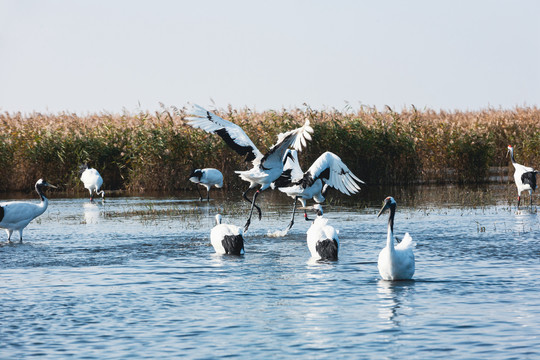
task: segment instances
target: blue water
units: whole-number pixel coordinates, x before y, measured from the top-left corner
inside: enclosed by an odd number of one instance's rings
[[[424,194],[397,194],[396,235],[409,231],[417,244],[415,281],[390,282],[380,280],[375,261],[386,240],[386,217],[376,218],[383,198],[329,203],[325,215],[340,232],[340,259],[334,263],[315,263],[310,261],[304,235],[309,225],[300,215],[290,233],[283,237],[269,237],[266,233],[285,228],[292,204],[281,197],[263,195],[263,220],[254,220],[245,240],[245,256],[216,256],[208,238],[216,212],[222,213],[225,222],[243,225],[248,206],[235,198],[217,198],[208,204],[182,198],[136,197],[107,198],[104,203],[89,204],[87,199],[51,198],[48,211],[27,227],[23,244],[0,242],[0,359],[39,358],[52,359],[65,358],[107,359],[126,358],[180,358],[211,359],[221,357],[239,358],[380,359],[540,359],[540,223],[537,211],[518,211],[508,203],[505,193],[484,198],[462,196],[456,188],[454,196],[435,188]]]

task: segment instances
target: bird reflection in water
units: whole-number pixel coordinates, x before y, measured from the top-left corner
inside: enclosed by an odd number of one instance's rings
[[[377,284],[378,297],[379,297],[378,315],[380,319],[389,321],[394,327],[400,327],[400,315],[411,313],[412,308],[409,304],[413,303],[415,280],[399,281],[391,281],[379,280]]]
[[[98,204],[94,202],[87,202],[83,204],[83,206],[85,223],[88,224],[96,224],[100,222],[100,209]]]

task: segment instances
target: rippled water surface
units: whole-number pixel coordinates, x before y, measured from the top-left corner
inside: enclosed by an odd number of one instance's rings
[[[334,199],[324,208],[331,224],[340,231],[340,259],[333,263],[310,262],[305,233],[309,225],[300,215],[291,231],[285,237],[271,237],[266,234],[285,228],[293,205],[278,194],[262,194],[263,220],[254,220],[246,237],[245,256],[215,256],[208,237],[217,212],[223,213],[224,221],[243,226],[248,208],[236,192],[225,196],[217,191],[209,204],[182,197],[111,197],[91,205],[87,199],[62,198],[52,192],[48,211],[26,227],[24,243],[7,244],[3,235],[0,244],[0,357],[8,359],[25,358],[202,358],[360,358],[423,359],[446,358],[540,359],[540,222],[536,209],[518,211],[507,202],[516,196],[505,188],[468,189],[437,187],[421,190],[392,192],[398,203],[395,227],[397,236],[408,231],[417,243],[415,281],[390,282],[380,280],[376,264],[378,253],[385,246],[386,218],[376,216],[387,190],[371,189],[371,194],[352,199]]]

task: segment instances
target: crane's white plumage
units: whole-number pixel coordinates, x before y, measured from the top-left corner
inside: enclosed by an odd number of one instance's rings
[[[222,173],[218,170],[213,168],[206,168],[202,169],[197,169],[193,171],[190,175],[189,180],[194,183],[204,186],[207,190],[207,200],[209,200],[209,193],[212,186],[219,188],[223,187],[223,177]],[[197,190],[200,196],[200,200],[203,199],[198,187],[197,186]]]
[[[92,202],[94,193],[97,195],[101,195],[102,199],[104,196],[104,191],[100,189],[103,183],[103,179],[97,170],[93,168],[91,168],[86,164],[81,166],[80,173],[80,178],[83,183],[85,188],[89,190],[90,195],[90,199]]]
[[[55,188],[55,186],[51,185],[42,179],[40,179],[35,183],[35,188],[41,200],[40,204],[18,201],[0,203],[0,228],[5,229],[8,235],[8,241],[11,241],[11,237],[14,230],[19,232],[20,243],[22,241],[22,236],[23,230],[31,221],[45,212],[48,206],[48,200],[43,193],[43,187],[51,187]]]
[[[360,189],[359,183],[364,184],[364,182],[354,175],[338,156],[331,152],[325,152],[317,159],[305,173],[303,173],[298,160],[298,155],[296,150],[287,150],[284,159],[284,166],[282,174],[276,181],[271,184],[273,188],[277,187],[278,189],[294,199],[293,215],[288,228],[289,229],[293,226],[296,207],[296,201],[299,200],[304,208],[306,207],[306,201],[313,198],[318,203],[324,202],[327,188],[332,187],[347,195],[356,194]],[[307,219],[307,213],[303,212],[306,219]]]
[[[241,155],[245,155],[246,161],[251,161],[253,166],[250,170],[244,171],[236,171],[240,178],[250,183],[249,187],[242,195],[244,199],[251,203],[251,207],[250,214],[245,226],[246,232],[250,224],[253,211],[255,207],[259,214],[259,220],[261,217],[261,210],[256,204],[256,199],[259,193],[267,189],[281,174],[283,170],[283,164],[282,160],[287,149],[291,147],[297,150],[301,150],[311,138],[310,133],[314,132],[309,123],[308,119],[302,127],[278,135],[277,143],[270,148],[267,153],[263,155],[239,126],[224,119],[212,113],[197,105],[194,105],[189,116],[185,119],[191,127],[199,128],[210,133],[218,134],[231,148]],[[247,199],[247,192],[257,186],[261,186],[255,193],[252,200]]]
[[[244,254],[243,228],[233,225],[221,223],[222,219],[221,214],[216,214],[216,226],[211,229],[211,242],[217,254],[241,255]]]
[[[532,207],[532,192],[536,190],[537,186],[536,179],[536,174],[539,172],[531,167],[529,167],[516,163],[514,156],[514,150],[512,146],[508,144],[508,150],[507,154],[510,154],[512,163],[515,169],[514,178],[518,193],[518,202],[517,206],[519,210],[521,195],[522,191],[528,191],[530,196],[530,204]]]
[[[392,197],[386,197],[384,204],[378,215],[379,217],[385,210],[389,209],[390,211],[388,226],[386,247],[381,250],[378,259],[378,269],[381,276],[384,280],[407,280],[413,277],[415,270],[415,260],[413,251],[415,244],[408,232],[406,233],[401,242],[396,246],[394,246],[394,237],[393,230],[394,218],[397,204]]]
[[[317,204],[312,207],[317,211],[317,215],[307,232],[307,245],[313,259],[316,260],[337,260],[339,247],[338,231],[333,227],[328,224],[328,219],[323,217],[323,211],[321,205]]]

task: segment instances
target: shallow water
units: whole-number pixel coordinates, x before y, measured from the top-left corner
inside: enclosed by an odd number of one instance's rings
[[[87,199],[60,198],[51,193],[49,210],[26,228],[24,244],[0,243],[0,357],[6,359],[39,357],[55,359],[65,357],[96,359],[133,358],[293,358],[399,358],[416,359],[456,358],[525,359],[540,358],[540,222],[536,209],[517,212],[509,203],[515,196],[504,187],[469,189],[449,187],[430,187],[426,189],[392,190],[398,204],[395,227],[397,236],[409,231],[417,244],[415,281],[390,282],[380,280],[376,264],[378,253],[385,245],[386,218],[375,216],[388,189],[375,189],[354,199],[336,199],[324,208],[331,224],[340,230],[340,259],[333,263],[312,263],[304,237],[309,224],[298,214],[293,229],[284,237],[270,237],[266,234],[286,227],[292,204],[279,195],[263,194],[263,220],[254,220],[245,238],[245,256],[216,256],[208,238],[217,212],[223,213],[224,222],[243,225],[248,207],[236,194],[224,195],[218,192],[209,204],[181,197],[120,197],[90,204]]]

